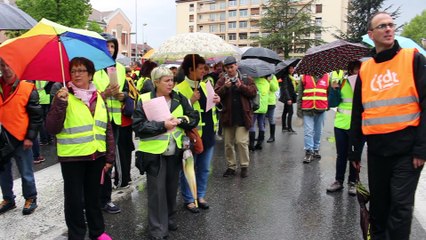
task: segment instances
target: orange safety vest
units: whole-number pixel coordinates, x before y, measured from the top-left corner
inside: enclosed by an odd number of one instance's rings
[[[34,84],[24,81],[20,81],[14,92],[4,101],[0,96],[0,122],[7,131],[20,141],[23,141],[27,132],[28,127],[29,123],[29,118],[26,109],[31,93],[34,89]]]
[[[392,60],[380,63],[376,63],[373,58],[361,64],[360,75],[362,83],[362,102],[364,110],[362,114],[362,130],[365,135],[376,134],[383,134],[398,131],[410,126],[418,126],[420,121],[420,111],[419,98],[415,83],[413,69],[413,59],[416,49],[401,49]]]
[[[323,110],[327,110],[328,106],[328,102],[327,93],[329,85],[328,74],[326,73],[316,83],[312,76],[308,75],[303,75],[302,81],[304,88],[302,98],[302,107],[301,105],[302,110],[308,110],[312,109]]]

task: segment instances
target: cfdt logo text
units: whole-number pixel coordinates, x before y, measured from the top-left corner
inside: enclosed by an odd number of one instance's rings
[[[400,80],[397,79],[397,73],[393,72],[392,72],[388,69],[385,74],[375,74],[371,82],[370,86],[372,91],[378,92],[382,91],[387,90],[396,86],[400,84]]]

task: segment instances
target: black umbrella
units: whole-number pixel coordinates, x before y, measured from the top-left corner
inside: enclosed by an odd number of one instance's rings
[[[25,12],[18,8],[9,4],[4,3],[0,3],[0,30],[23,30],[30,29],[36,25],[37,21],[35,20]]]
[[[259,59],[244,59],[239,62],[238,67],[241,73],[253,77],[261,77],[268,76],[275,73],[275,65],[261,60]]]
[[[278,65],[277,63],[276,70],[276,77],[284,75],[288,73],[288,68],[291,66],[295,67],[300,61],[302,59],[298,58],[293,58],[282,61]]]
[[[252,47],[243,53],[242,58],[243,59],[247,59],[251,58],[260,59],[267,62],[271,63],[276,64],[280,63],[282,60],[280,56],[275,52],[269,49],[261,47]]]

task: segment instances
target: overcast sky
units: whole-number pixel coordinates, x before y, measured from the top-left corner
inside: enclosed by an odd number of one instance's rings
[[[136,21],[135,16],[137,10],[138,34],[138,43],[142,43],[142,39],[152,47],[156,48],[157,47],[168,38],[176,34],[176,4],[174,0],[92,0],[90,1],[94,9],[102,11],[116,10],[116,8],[121,8],[125,13],[132,23],[133,32],[135,32],[135,25]],[[394,8],[401,6],[401,17],[395,21],[399,25],[408,22],[414,17],[426,9],[426,0],[387,0],[384,4],[385,6],[394,5]],[[147,26],[141,26],[146,22]]]

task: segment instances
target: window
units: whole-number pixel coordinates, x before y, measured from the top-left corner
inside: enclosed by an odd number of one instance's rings
[[[316,19],[315,17],[315,26],[322,26],[322,18],[321,17],[317,17]]]
[[[260,9],[258,8],[252,8],[251,11],[251,15],[252,15],[256,16],[260,14]]]
[[[227,40],[225,38],[225,36],[226,35],[222,34],[217,35],[222,38],[223,40]]]
[[[189,32],[194,32],[194,26],[189,26]]]
[[[240,17],[244,17],[248,16],[248,10],[246,9],[240,9],[239,11],[239,15]]]
[[[189,11],[192,12],[194,11],[194,4],[190,4],[189,7]]]
[[[228,5],[231,6],[237,6],[237,1],[235,0],[229,0]]]
[[[226,2],[224,1],[222,2],[220,2],[220,9],[226,9]]]
[[[212,33],[217,32],[217,25],[210,25],[209,28],[209,32]]]
[[[232,17],[236,17],[237,13],[237,11],[235,10],[230,11],[228,12],[228,16],[231,18]]]
[[[246,40],[248,37],[247,33],[239,33],[239,39],[242,40]]]
[[[228,28],[231,29],[235,29],[236,27],[236,22],[228,22]]]
[[[251,32],[250,35],[250,37],[258,37],[259,35],[259,33],[257,32]]]
[[[239,28],[247,28],[247,21],[240,21],[239,24]]]
[[[221,12],[220,15],[220,20],[224,21],[225,19],[226,21],[226,13],[225,12]]]
[[[251,21],[250,24],[251,27],[254,28],[258,28],[259,26],[259,21]]]
[[[322,4],[316,4],[316,9],[315,13],[322,13]]]
[[[320,40],[322,35],[321,36],[321,32],[316,32],[315,34],[315,38],[316,40]]]
[[[251,0],[251,4],[253,5],[254,4],[259,4],[260,2],[260,0]]]
[[[247,5],[249,1],[250,0],[239,0],[239,4],[242,5]]]
[[[225,32],[226,30],[226,25],[224,24],[220,24],[220,32]]]
[[[202,32],[203,30],[203,26],[201,25],[197,28],[199,28],[199,32]]]
[[[228,35],[228,40],[236,40],[236,33],[231,33],[229,34]]]
[[[216,17],[216,14],[213,14],[213,13],[209,15],[209,21],[215,21]]]
[[[210,4],[210,10],[215,10],[216,8],[216,7],[215,3],[211,3],[213,4]]]
[[[126,45],[128,44],[128,37],[126,33],[122,33],[121,36],[121,44]]]
[[[189,22],[194,22],[194,15],[189,15]]]

